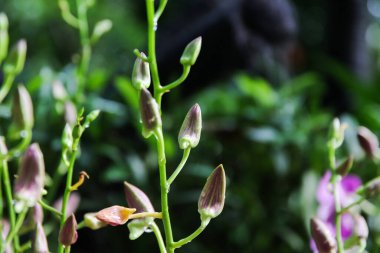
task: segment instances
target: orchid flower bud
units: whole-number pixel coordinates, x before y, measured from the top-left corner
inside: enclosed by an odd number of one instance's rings
[[[377,136],[367,128],[362,126],[358,128],[357,137],[360,145],[367,155],[372,158],[376,157],[378,153],[379,149],[379,142]]]
[[[17,91],[14,96],[13,99],[12,115],[13,121],[20,129],[24,129],[28,130],[32,129],[33,125],[34,125],[33,106],[31,98],[27,90],[22,84],[17,87]]]
[[[5,62],[4,63],[4,73],[11,75],[15,75],[19,74],[22,70],[24,66],[26,57],[27,45],[25,40],[21,40],[17,42],[16,46],[12,48]]]
[[[353,157],[351,154],[343,163],[339,165],[337,169],[337,173],[343,177],[344,176],[346,176],[352,167],[353,163]]]
[[[195,148],[198,144],[200,140],[202,125],[201,107],[197,104],[195,104],[188,112],[183,122],[183,123],[179,132],[178,139],[179,145],[181,149],[185,149],[191,147],[191,148]]]
[[[134,64],[132,75],[132,84],[137,90],[141,90],[143,88],[147,89],[150,85],[151,81],[150,70],[149,63],[144,61],[139,57],[137,57]],[[145,58],[146,57],[144,53],[141,53],[141,56]]]
[[[114,226],[122,225],[126,223],[129,219],[129,216],[134,213],[137,210],[133,208],[128,208],[116,205],[103,209],[97,213],[96,213],[95,217],[101,221],[109,225]]]
[[[198,212],[200,213],[202,221],[208,220],[216,217],[222,212],[224,205],[225,200],[226,182],[225,174],[224,170],[223,165],[219,165],[211,174],[208,178],[199,198],[198,205]]]
[[[77,118],[77,110],[73,102],[68,100],[64,104],[64,114],[65,122],[71,126],[73,126],[76,124]]]
[[[137,213],[142,212],[154,212],[154,209],[149,199],[145,193],[141,190],[135,186],[127,182],[124,182],[124,190],[127,203],[130,208],[135,208]]]
[[[14,194],[17,201],[15,208],[18,213],[26,206],[31,207],[35,205],[41,198],[43,191],[44,185],[45,171],[45,167],[42,153],[38,144],[34,143],[27,149],[22,158],[21,164],[19,168],[18,175],[15,181],[14,186]]]
[[[156,128],[162,125],[161,117],[160,114],[159,107],[156,101],[148,90],[144,88],[141,89],[140,104],[141,118],[143,126],[143,135],[146,139],[147,138],[151,135]]]
[[[85,226],[93,230],[96,230],[101,228],[107,225],[107,224],[103,222],[96,218],[96,213],[86,213],[84,216],[84,222]]]
[[[47,238],[45,234],[44,227],[43,229],[42,223],[37,223],[35,231],[34,239],[33,244],[33,252],[38,253],[49,253]]]
[[[329,135],[329,139],[334,148],[335,149],[339,148],[342,144],[344,140],[344,133],[347,126],[346,124],[341,124],[339,119],[335,117],[330,128]]]
[[[319,253],[336,253],[337,246],[336,242],[334,238],[327,227],[325,223],[317,218],[312,218],[310,221],[311,229],[311,233],[314,240]]]
[[[6,57],[8,50],[9,42],[8,25],[8,20],[7,16],[3,13],[0,13],[0,65],[2,62]]]
[[[112,21],[108,19],[104,19],[96,23],[92,34],[91,39],[92,43],[94,43],[97,41],[105,34],[112,29]]]
[[[201,37],[197,37],[197,38],[190,42],[186,47],[180,59],[180,63],[183,65],[187,65],[190,66],[194,65],[199,55],[201,49],[202,39]]]
[[[74,214],[71,214],[66,220],[59,234],[59,241],[62,245],[67,246],[69,246],[73,244],[77,241],[78,236],[77,229],[77,222],[75,217]]]

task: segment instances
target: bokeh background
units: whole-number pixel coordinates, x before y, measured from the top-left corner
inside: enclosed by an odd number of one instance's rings
[[[326,141],[330,121],[336,116],[349,125],[344,146],[339,154],[341,160],[351,153],[356,159],[354,172],[366,180],[376,175],[376,164],[366,159],[359,147],[355,136],[358,125],[365,125],[376,133],[380,132],[380,0],[327,1],[323,0],[191,0],[170,1],[158,27],[157,53],[163,84],[175,79],[181,72],[179,57],[186,44],[197,36],[204,37],[201,54],[188,79],[181,87],[164,96],[163,108],[169,171],[174,170],[182,155],[177,144],[177,135],[185,113],[197,101],[202,109],[204,125],[200,145],[193,150],[186,166],[170,190],[170,207],[174,234],[178,239],[192,232],[198,225],[197,199],[207,177],[214,167],[223,162],[228,178],[226,204],[223,213],[211,223],[202,235],[178,252],[218,252],[310,252],[309,243],[308,220],[316,211],[315,191],[319,178],[327,168]],[[110,205],[126,205],[122,182],[127,180],[144,190],[159,211],[159,186],[155,152],[153,139],[147,142],[141,137],[136,94],[129,83],[134,60],[133,49],[146,50],[146,26],[144,1],[118,0],[96,0],[88,15],[91,28],[97,20],[107,18],[113,21],[113,28],[94,47],[86,90],[85,110],[101,109],[101,116],[84,135],[76,171],[86,170],[91,177],[80,190],[81,202],[77,212],[78,221],[85,213],[99,210]],[[0,10],[9,16],[11,45],[21,38],[27,39],[28,49],[26,67],[16,81],[24,83],[33,96],[36,123],[33,139],[41,144],[48,172],[51,176],[59,163],[60,151],[60,136],[65,123],[62,104],[52,96],[52,83],[60,79],[69,92],[73,90],[75,66],[80,46],[78,33],[63,21],[56,1],[38,0],[0,0]],[[73,248],[73,252],[159,252],[153,234],[146,234],[134,242],[129,240],[127,226],[104,228],[98,231],[80,229],[78,242]],[[380,237],[379,219],[375,217],[368,219],[372,230],[368,247],[368,252],[378,252]],[[56,233],[49,235],[52,250],[56,242]],[[1,122],[10,116],[0,109]]]

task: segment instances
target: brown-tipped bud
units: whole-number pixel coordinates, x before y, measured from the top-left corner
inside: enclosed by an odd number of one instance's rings
[[[20,129],[24,129],[28,130],[32,129],[33,125],[34,125],[33,106],[31,98],[28,91],[27,90],[23,85],[19,85],[15,94],[13,98],[12,117],[13,121]]]
[[[144,61],[139,57],[137,57],[134,64],[132,75],[132,84],[137,90],[141,90],[143,88],[147,89],[150,86],[151,80],[150,72],[149,63]],[[144,53],[141,53],[141,56],[145,58],[146,57]]]
[[[201,49],[202,39],[201,37],[197,37],[197,38],[190,42],[186,47],[180,59],[180,63],[183,65],[187,65],[191,66],[194,65],[199,55]]]
[[[376,196],[380,193],[380,177],[376,177],[364,185],[364,187],[359,188],[357,192],[359,194],[364,195],[364,197],[368,198]]]
[[[358,128],[357,135],[358,140],[360,145],[364,151],[368,156],[372,158],[376,157],[377,154],[379,149],[379,144],[377,136],[367,128],[362,126]]]
[[[197,104],[196,103],[188,112],[184,120],[180,130],[179,132],[178,139],[179,145],[181,149],[185,149],[189,147],[194,148],[197,146],[200,140],[202,125],[201,107]]]
[[[77,229],[77,222],[75,217],[74,214],[71,214],[66,220],[63,226],[60,231],[59,236],[59,241],[62,245],[67,246],[69,246],[73,244],[77,241],[78,236]]]
[[[127,182],[124,182],[124,190],[127,203],[130,208],[135,208],[137,213],[142,212],[154,212],[154,209],[149,199],[145,193],[141,190],[135,186]]]
[[[116,205],[103,209],[97,213],[96,213],[95,217],[101,221],[109,225],[114,226],[122,225],[126,223],[129,219],[129,216],[134,213],[137,210],[133,208],[128,208]]]
[[[107,225],[107,224],[103,222],[96,218],[96,213],[86,213],[84,216],[84,222],[85,226],[93,230],[96,230],[101,228]]]
[[[19,41],[18,41],[15,47],[13,47],[8,56],[4,64],[4,73],[8,74],[9,75],[16,75],[20,73],[24,67],[26,56],[27,45],[25,40],[21,40]]]
[[[346,160],[339,165],[337,169],[337,173],[342,176],[343,176],[347,175],[351,168],[352,168],[353,162],[353,156],[350,155]]]
[[[354,233],[361,239],[367,239],[369,234],[369,229],[366,221],[363,216],[359,215],[355,215],[357,216],[354,216],[355,223],[354,228]]]
[[[33,244],[33,252],[38,253],[49,253],[47,238],[45,234],[44,227],[43,229],[42,223],[37,223],[34,237]]]
[[[148,138],[156,128],[162,125],[161,118],[159,110],[159,107],[156,101],[148,90],[144,88],[141,89],[140,104],[141,118],[143,126],[143,134],[145,138]]]
[[[317,218],[312,218],[310,222],[311,228],[311,233],[314,240],[319,253],[334,253],[336,252],[337,246],[336,242],[334,238],[327,227],[325,223]]]
[[[198,212],[200,213],[202,221],[217,217],[221,213],[223,209],[225,200],[226,182],[225,174],[224,170],[223,165],[219,165],[211,174],[208,178],[199,198],[198,205]]]
[[[14,187],[14,191],[15,197],[17,201],[16,208],[19,211],[21,211],[25,205],[30,207],[35,205],[41,198],[43,191],[44,185],[45,171],[45,167],[42,153],[38,144],[34,143],[27,149],[22,158],[21,164],[19,168],[18,175],[15,181]]]

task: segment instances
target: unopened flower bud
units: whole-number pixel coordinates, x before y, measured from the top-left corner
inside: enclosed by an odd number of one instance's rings
[[[362,148],[368,156],[372,158],[376,157],[377,154],[379,149],[379,144],[377,136],[367,128],[362,126],[358,128],[358,130],[357,135],[359,143]]]
[[[191,66],[194,65],[199,55],[201,49],[202,39],[201,37],[197,37],[197,38],[190,42],[186,47],[180,59],[180,63],[183,65],[187,65]]]
[[[369,231],[367,223],[363,216],[359,215],[355,215],[357,216],[354,216],[355,225],[354,226],[354,233],[361,239],[367,239],[369,234]]]
[[[219,165],[211,174],[208,178],[199,198],[198,205],[198,212],[200,213],[202,221],[217,217],[221,213],[223,209],[225,200],[226,182],[225,174],[224,170],[223,165]]]
[[[154,212],[154,209],[149,199],[145,193],[141,190],[135,186],[127,182],[124,182],[124,190],[127,203],[130,208],[135,208],[137,213],[142,212]]]
[[[141,89],[140,104],[141,118],[143,126],[143,134],[145,138],[148,138],[156,128],[162,125],[161,118],[159,110],[159,107],[156,101],[148,90],[144,88]]]
[[[311,233],[314,240],[319,253],[334,253],[336,252],[337,246],[336,242],[334,238],[327,227],[325,223],[317,218],[312,218],[310,222],[311,228]]]
[[[16,205],[16,209],[22,210],[25,205],[30,207],[35,205],[41,198],[43,191],[44,185],[45,171],[45,167],[42,153],[38,144],[34,143],[27,149],[22,158],[21,164],[19,168],[18,175],[15,181],[14,188],[14,192],[16,200],[21,204]]]
[[[69,246],[73,244],[77,241],[78,236],[77,229],[77,222],[75,218],[74,214],[71,214],[66,220],[59,234],[59,241],[62,245],[67,246]]]
[[[71,126],[73,126],[76,124],[77,120],[77,111],[75,106],[73,102],[68,100],[69,101],[65,101],[64,106],[64,114],[65,122]]]
[[[8,50],[9,43],[8,26],[8,21],[7,17],[4,13],[0,13],[0,65],[5,58],[7,54]]]
[[[61,81],[57,80],[54,80],[52,84],[52,94],[55,99],[59,101],[65,101],[68,97],[67,91],[66,90],[63,85]]]
[[[329,133],[329,139],[334,149],[336,149],[341,146],[344,140],[344,133],[347,126],[346,124],[341,124],[339,119],[335,117],[331,125]]]
[[[5,138],[2,136],[0,136],[0,155],[5,155],[9,152],[8,151],[5,141]]]
[[[24,129],[28,130],[32,129],[33,125],[34,125],[33,106],[31,98],[28,91],[27,90],[23,85],[19,85],[15,94],[13,98],[12,117],[13,121],[20,129]]]
[[[33,243],[33,252],[38,253],[49,253],[47,238],[45,234],[44,227],[43,229],[42,223],[37,223],[36,227],[35,232]]]
[[[150,72],[149,63],[144,61],[139,57],[137,57],[134,64],[132,75],[132,85],[138,90],[145,88],[147,89],[150,86],[151,80]],[[141,56],[145,58],[146,57],[144,53],[141,53]]]
[[[84,220],[85,226],[93,230],[96,230],[101,228],[107,225],[107,224],[103,222],[96,218],[96,213],[86,213],[84,216]]]
[[[341,163],[337,169],[337,173],[343,177],[344,176],[346,176],[352,167],[353,163],[353,157],[351,154],[342,164]]]
[[[358,189],[357,193],[363,195],[367,198],[373,197],[379,194],[380,192],[380,177],[376,177],[367,183],[362,187]]]
[[[111,30],[112,26],[112,21],[108,19],[104,19],[96,23],[95,25],[91,39],[91,40],[93,43],[99,40],[99,38],[103,36],[106,33]]]
[[[20,73],[24,67],[26,56],[27,45],[25,40],[21,40],[17,42],[16,46],[12,48],[4,64],[4,73],[11,75],[16,75]]]
[[[94,110],[90,112],[86,117],[83,124],[83,127],[88,128],[93,121],[96,120],[100,113],[100,110]]]
[[[200,140],[202,125],[201,107],[197,104],[195,104],[188,112],[184,120],[179,133],[178,138],[179,145],[181,149],[185,149],[189,147],[194,148],[197,146]]]
[[[116,205],[103,209],[96,214],[96,218],[105,223],[112,226],[116,226],[125,224],[129,219],[129,216],[134,213],[137,210],[133,208],[128,208]]]

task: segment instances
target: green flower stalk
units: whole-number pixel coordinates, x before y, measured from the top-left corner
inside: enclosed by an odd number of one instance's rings
[[[8,52],[9,40],[8,29],[8,25],[9,25],[7,16],[3,13],[0,13],[0,66],[2,62],[6,57]]]

